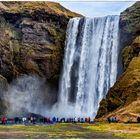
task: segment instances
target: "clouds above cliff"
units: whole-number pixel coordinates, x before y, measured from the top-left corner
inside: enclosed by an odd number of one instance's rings
[[[109,15],[119,15],[120,13],[121,12],[136,2],[132,1],[117,1],[119,2],[109,1],[104,2],[98,1],[99,2],[91,1],[86,1],[88,2],[82,1],[75,1],[71,0],[73,1],[60,1],[59,3],[65,7],[71,10],[72,11],[78,12],[79,13],[85,16],[90,17],[99,17]]]

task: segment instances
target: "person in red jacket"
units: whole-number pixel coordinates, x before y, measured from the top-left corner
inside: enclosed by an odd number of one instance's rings
[[[1,120],[2,124],[6,124],[7,119],[5,118],[7,117],[3,117]]]
[[[90,122],[90,117],[88,117],[87,120],[87,122],[91,123]]]

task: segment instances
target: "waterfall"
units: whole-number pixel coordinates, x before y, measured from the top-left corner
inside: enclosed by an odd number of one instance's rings
[[[66,37],[65,48],[65,52],[63,65],[63,69],[60,81],[59,92],[59,97],[58,102],[56,106],[57,110],[56,112],[62,116],[76,117],[81,116],[91,117],[95,117],[99,106],[100,101],[104,98],[107,93],[109,89],[113,85],[116,80],[117,74],[118,48],[118,32],[119,16],[105,16],[107,17],[97,18],[92,19],[90,18],[74,18],[70,20],[68,24]]]

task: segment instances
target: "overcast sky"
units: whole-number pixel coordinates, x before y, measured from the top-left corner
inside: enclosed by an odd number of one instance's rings
[[[102,2],[96,1],[96,2],[91,1],[86,2],[81,0],[82,1],[60,1],[59,3],[65,7],[71,10],[72,11],[78,12],[79,13],[85,16],[90,17],[99,17],[109,15],[119,15],[120,13],[121,12],[136,2],[133,1],[135,0],[131,1],[120,1],[116,2],[118,1]]]

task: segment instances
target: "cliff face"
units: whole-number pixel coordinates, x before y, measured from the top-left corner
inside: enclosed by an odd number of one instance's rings
[[[68,10],[63,7],[58,3],[48,2],[0,2],[0,76],[0,80],[4,82],[6,79],[9,83],[14,79],[24,74],[34,74],[44,78],[51,83],[52,88],[57,90],[58,79],[59,77],[60,69],[62,65],[62,60],[64,47],[64,43],[67,24],[70,18],[75,17],[82,16]],[[0,104],[2,104],[2,99],[0,99]],[[55,99],[56,94],[53,99]]]
[[[140,2],[136,2],[135,4],[128,8],[124,11],[121,13],[120,18],[120,37],[121,35],[120,40],[121,44],[122,42],[123,47],[127,47],[126,46],[131,44],[134,38],[135,39],[140,33],[140,21],[139,23],[140,19]]]
[[[139,56],[140,48],[140,2],[136,2],[135,4],[121,13],[120,20],[120,35],[122,48],[123,48],[121,56],[122,54],[124,72],[118,80],[114,85],[109,91],[106,97],[106,98],[101,101],[99,110],[96,117],[97,120],[103,120],[110,116],[114,115],[118,117],[122,121],[128,121],[128,116],[132,117],[133,121],[136,121],[137,114],[140,112],[140,106],[139,108],[140,102],[140,54]]]
[[[58,79],[58,76],[62,59],[64,46],[64,40],[65,36],[66,28],[69,18],[74,17],[79,15],[68,10],[63,7],[58,3],[46,2],[2,2],[0,5],[0,58],[0,74],[4,76],[9,82],[13,79],[23,74],[27,74],[32,73],[44,77],[48,80],[54,81],[54,79]]]

